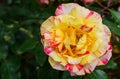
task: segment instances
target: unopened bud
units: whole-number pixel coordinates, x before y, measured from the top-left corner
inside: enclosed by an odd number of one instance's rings
[[[49,4],[49,0],[38,0],[39,4],[44,5],[44,4],[48,5]]]
[[[82,2],[84,2],[86,4],[90,4],[94,2],[94,0],[82,0]]]

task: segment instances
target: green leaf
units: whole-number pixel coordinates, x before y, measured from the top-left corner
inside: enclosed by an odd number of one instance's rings
[[[35,49],[35,55],[37,63],[41,66],[43,66],[45,62],[47,59],[47,55],[45,55],[43,48],[43,47],[40,43]]]
[[[90,79],[108,79],[108,77],[106,73],[104,71],[100,70],[96,70],[90,74],[87,74],[87,77]]]
[[[59,71],[57,70],[52,69],[50,66],[45,66],[41,68],[37,71],[38,73],[37,72],[38,76],[38,79],[60,79],[59,76]]]
[[[117,67],[117,63],[112,60],[110,60],[106,66],[106,68],[112,68],[113,69]]]
[[[62,79],[82,79],[84,77],[82,76],[71,76],[69,72],[66,71],[64,72],[63,73]]]
[[[22,79],[20,78],[21,76],[19,71],[18,73],[18,70],[20,66],[20,60],[18,56],[13,56],[9,58],[7,61],[5,58],[1,66],[1,73],[2,79]]]
[[[21,45],[21,46],[16,49],[17,53],[17,54],[21,54],[31,49],[35,48],[35,47],[37,43],[38,42],[34,39],[27,39],[29,40],[25,40]]]
[[[120,24],[120,12],[119,12],[111,9],[109,10],[116,22]]]
[[[119,26],[114,23],[106,19],[103,19],[103,23],[107,25],[110,30],[117,35],[120,36],[120,28],[118,27]]]

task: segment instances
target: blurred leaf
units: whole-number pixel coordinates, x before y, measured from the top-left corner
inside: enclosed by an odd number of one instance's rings
[[[7,0],[7,4],[12,4],[12,0]]]
[[[43,49],[44,49],[42,45],[43,44],[40,44],[36,46],[38,47],[35,48],[35,55],[37,63],[41,66],[43,66],[45,62],[47,59],[47,54],[46,56]]]
[[[19,57],[15,56],[12,56],[11,58],[7,60],[5,58],[4,61],[1,66],[1,73],[2,79],[22,79],[20,78],[21,76],[19,71],[18,73],[18,70],[20,66],[20,61]]]
[[[2,7],[0,4],[0,18],[3,14],[4,16],[6,12],[5,13],[5,9],[3,5]]]
[[[31,30],[26,29],[21,27],[19,30],[26,34],[31,38],[33,38],[33,34],[29,31]]]
[[[28,16],[33,12],[29,12],[31,11],[26,8],[22,7],[12,7],[11,11],[12,10],[13,11],[9,13],[11,13],[11,15],[15,16],[16,14],[17,18],[19,16]],[[14,14],[15,15],[12,14],[13,12]]]
[[[21,0],[15,0],[15,3],[19,3],[17,4],[21,3]]]
[[[109,11],[110,11],[116,22],[120,24],[120,12],[110,9]]]
[[[71,76],[69,72],[65,71],[63,73],[62,79],[82,79],[84,77],[80,76]]]
[[[5,26],[2,26],[3,22],[1,25],[0,23],[1,27],[0,25],[0,43],[4,42],[3,41],[3,37],[6,32],[5,31],[6,27],[5,29]]]
[[[13,37],[15,37],[13,33],[9,32],[7,33],[5,33],[3,38],[4,38],[5,41],[11,44],[14,44],[15,40],[15,38]]]
[[[87,77],[90,79],[108,79],[108,77],[106,73],[104,71],[100,70],[96,70],[90,74],[87,74]]]
[[[39,69],[38,72],[38,79],[60,79],[59,76],[59,71],[53,69],[49,66],[45,66],[45,67]]]
[[[29,25],[30,25],[37,22],[37,20],[33,19],[29,19],[24,21],[20,24],[24,25],[22,24]]]
[[[13,56],[10,56],[8,60],[4,61],[7,62],[8,65],[10,65],[11,71],[17,71],[19,68],[21,63],[21,59],[20,56],[15,55],[11,55]]]
[[[4,45],[0,44],[0,60],[7,57],[8,53],[8,46],[4,44],[2,44]]]
[[[5,11],[6,9],[6,14],[8,14],[3,17],[5,19],[3,20],[12,21],[10,23],[14,21],[12,20],[19,20],[23,21],[24,19],[29,17],[32,13],[31,11],[30,13],[30,10],[26,8],[18,6],[13,6],[9,7],[6,7]],[[2,16],[1,15],[1,17],[2,17]]]
[[[117,67],[117,63],[112,60],[110,60],[106,66],[106,68],[116,68]]]
[[[24,41],[20,46],[19,48],[18,46],[16,50],[18,54],[21,54],[29,50],[34,48],[36,46],[37,42],[35,39],[28,39]]]
[[[103,19],[103,23],[107,25],[110,30],[117,35],[120,36],[120,28],[116,27],[119,26],[114,23],[106,19]]]

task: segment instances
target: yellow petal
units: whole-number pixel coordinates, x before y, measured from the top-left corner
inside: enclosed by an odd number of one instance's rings
[[[91,52],[93,52],[97,51],[100,46],[102,42],[102,41],[103,40],[100,39],[96,40],[92,47]]]
[[[68,40],[70,40],[67,34],[67,32],[65,35],[64,44],[66,48],[66,50],[67,48],[69,52],[68,53],[73,56],[72,49],[71,51],[70,45],[70,41]]]
[[[49,62],[54,69],[61,70],[65,70],[64,66],[60,64],[61,63],[54,61],[50,56],[48,60],[49,60]]]
[[[79,40],[76,47],[77,50],[81,49],[85,44],[86,42],[87,36],[84,34]]]
[[[63,42],[64,37],[64,33],[59,29],[56,30],[56,34],[55,41],[61,42],[62,40]]]
[[[73,64],[79,64],[84,56],[82,57],[73,57],[66,55],[63,56],[67,57],[67,59],[68,63]]]
[[[78,54],[85,54],[87,50],[87,46],[85,46],[85,47],[77,52],[75,53]]]
[[[72,45],[76,45],[76,34],[75,29],[72,29],[70,33],[70,44]]]
[[[92,54],[90,54],[86,55],[81,61],[80,64],[85,65],[85,64],[93,62],[96,58],[96,56]]]

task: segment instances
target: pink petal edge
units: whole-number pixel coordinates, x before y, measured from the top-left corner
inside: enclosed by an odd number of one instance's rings
[[[53,51],[53,50],[50,46],[46,46],[45,48],[44,46],[44,50],[47,55],[51,54]]]

